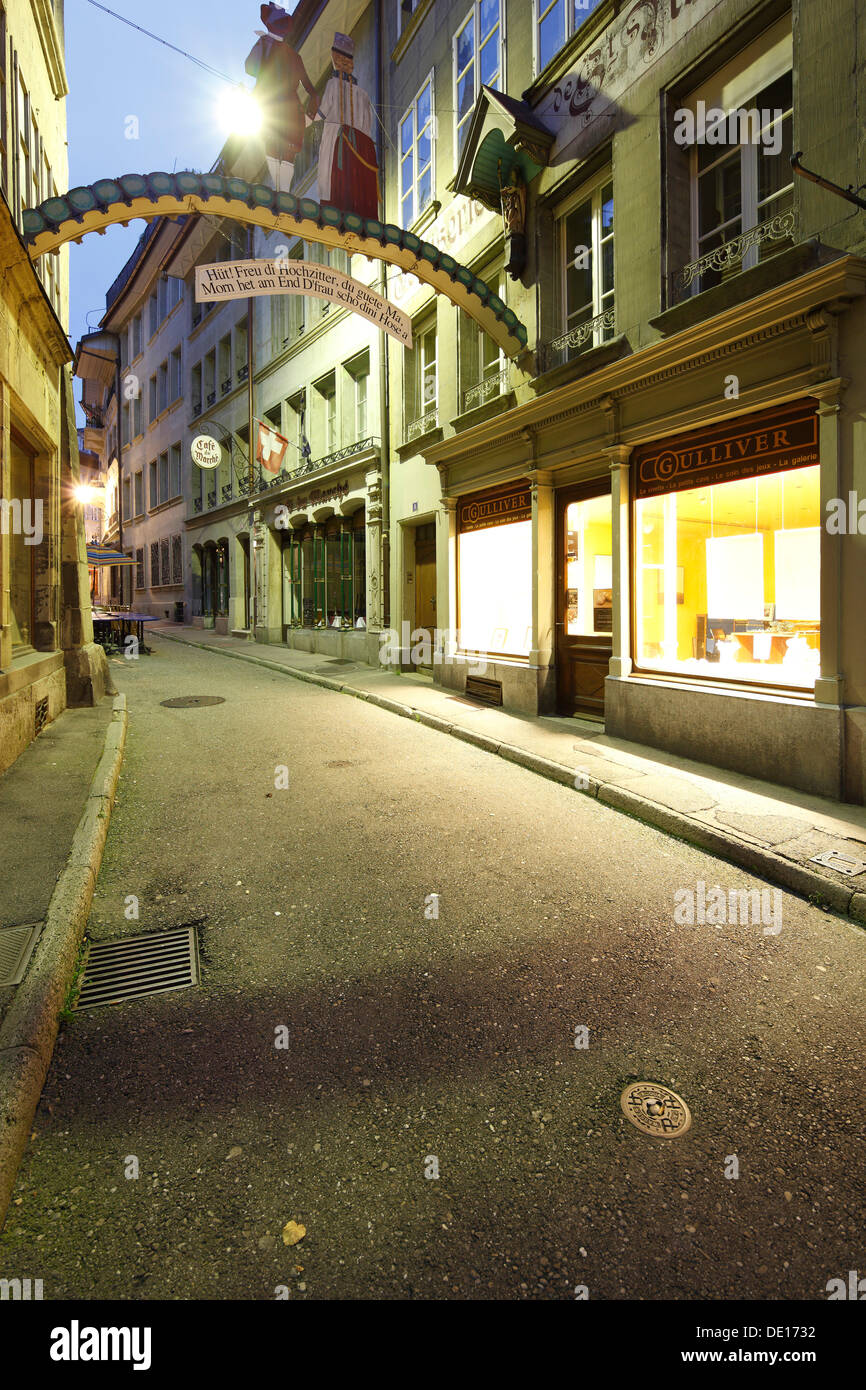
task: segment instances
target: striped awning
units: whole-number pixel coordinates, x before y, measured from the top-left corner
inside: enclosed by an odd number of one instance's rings
[[[93,544],[87,546],[87,564],[94,567],[115,565],[122,566],[134,566],[136,562],[134,558],[128,556],[110,547]]]

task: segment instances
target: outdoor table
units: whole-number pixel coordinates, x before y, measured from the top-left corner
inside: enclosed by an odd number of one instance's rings
[[[109,634],[115,627],[119,628],[120,645],[122,646],[124,637],[135,629],[134,635],[138,638],[140,652],[149,654],[151,649],[144,645],[144,623],[160,621],[156,615],[121,611],[93,615],[95,639],[105,646]]]

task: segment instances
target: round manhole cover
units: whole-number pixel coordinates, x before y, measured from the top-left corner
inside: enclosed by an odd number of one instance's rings
[[[184,708],[217,705],[225,702],[224,697],[210,696],[185,696],[167,699],[160,702],[161,706],[172,708]]]
[[[635,1126],[645,1133],[658,1137],[672,1138],[682,1136],[691,1126],[691,1114],[684,1100],[676,1093],[667,1087],[654,1082],[637,1082],[626,1087],[621,1096],[621,1106],[624,1113]]]

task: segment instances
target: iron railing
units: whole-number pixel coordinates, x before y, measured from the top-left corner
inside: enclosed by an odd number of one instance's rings
[[[463,392],[462,397],[462,412],[468,412],[479,407],[494,398],[507,394],[508,388],[508,368],[504,367],[499,372],[488,376]]]
[[[578,325],[556,338],[539,345],[538,353],[541,370],[545,371],[564,364],[589,347],[595,345],[596,337],[602,339],[613,331],[615,320],[615,308],[612,304],[609,308]]]
[[[438,411],[436,406],[417,419],[407,424],[405,435],[407,442],[419,438],[437,428],[438,422]]]
[[[766,244],[792,242],[797,230],[797,219],[794,210],[787,210],[772,217],[741,233],[674,272],[671,277],[673,302],[678,302],[720,283],[726,275],[739,273],[743,268],[749,252],[756,248],[758,258]],[[780,245],[771,249],[770,255],[785,248]]]

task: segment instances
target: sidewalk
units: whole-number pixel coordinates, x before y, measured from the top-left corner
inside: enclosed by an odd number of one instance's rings
[[[355,664],[344,665],[325,656],[262,645],[197,628],[161,623],[151,625],[150,634],[243,660],[374,703],[403,716],[410,717],[574,788],[856,921],[866,924],[866,871],[853,877],[809,861],[828,850],[866,862],[866,807],[833,802],[610,737],[593,720],[521,716],[482,706],[449,693],[423,674],[402,674]]]
[[[0,1228],[54,1047],[60,1014],[73,976],[100,864],[122,757],[126,730],[126,701],[122,695],[103,699],[97,707],[67,710],[44,730],[0,778],[0,1014]]]

